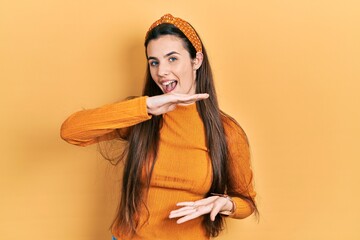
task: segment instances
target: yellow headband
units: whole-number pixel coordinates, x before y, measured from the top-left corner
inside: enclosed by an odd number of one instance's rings
[[[183,19],[174,17],[170,14],[165,14],[165,15],[151,25],[146,35],[146,39],[151,30],[163,23],[168,23],[173,25],[180,29],[189,40],[196,50],[198,52],[202,52],[202,45],[200,39],[190,24],[184,20]]]

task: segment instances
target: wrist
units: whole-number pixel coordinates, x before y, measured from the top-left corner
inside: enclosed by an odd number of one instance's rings
[[[148,115],[153,115],[152,109],[153,104],[152,100],[153,102],[153,98],[148,96],[146,96],[146,108]]]
[[[234,214],[236,209],[236,205],[232,198],[226,194],[219,194],[211,193],[211,195],[222,197],[226,199],[227,201],[226,205],[224,206],[226,207],[225,209],[220,211],[219,213],[223,215],[228,215],[226,216],[232,215]]]
[[[234,214],[235,212],[236,207],[235,203],[232,199],[231,197],[227,196],[226,199],[227,199],[230,206],[230,210],[228,210],[220,211],[220,214],[229,216]]]

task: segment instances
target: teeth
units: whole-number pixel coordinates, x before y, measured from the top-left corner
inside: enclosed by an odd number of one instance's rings
[[[175,82],[176,81],[169,81],[164,83],[161,85],[167,86]]]
[[[170,81],[166,81],[162,83],[163,91],[166,93],[171,92],[176,87],[177,81],[175,80],[168,80]]]

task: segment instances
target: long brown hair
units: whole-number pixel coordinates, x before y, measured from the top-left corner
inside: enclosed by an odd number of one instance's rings
[[[139,225],[139,211],[142,204],[145,204],[144,196],[149,186],[152,172],[156,159],[159,142],[159,133],[162,123],[162,116],[154,116],[149,120],[141,123],[134,126],[130,129],[130,133],[127,139],[128,143],[127,155],[124,168],[121,200],[112,228],[120,231],[124,234],[136,234],[136,230]],[[228,175],[228,149],[222,121],[223,114],[219,108],[210,65],[205,47],[203,45],[203,63],[196,73],[196,93],[209,93],[209,98],[196,103],[197,109],[204,124],[206,136],[206,142],[212,164],[213,174],[212,184],[206,196],[207,198],[212,193],[225,193],[227,189]],[[189,52],[192,59],[196,58],[196,51],[190,42],[186,37],[178,28],[171,24],[164,23],[156,27],[150,31],[145,42],[145,52],[149,42],[162,36],[167,35],[172,35],[182,39],[185,49]],[[224,226],[224,218],[219,214],[217,215],[215,221],[211,221],[209,214],[204,217],[203,223],[208,235],[214,237],[218,235]],[[150,74],[149,66],[147,66],[143,95],[148,96],[153,96],[163,94],[161,90],[155,83]],[[246,196],[237,195],[244,199],[248,199],[256,209],[253,199]],[[146,174],[146,182],[142,181],[144,171]]]

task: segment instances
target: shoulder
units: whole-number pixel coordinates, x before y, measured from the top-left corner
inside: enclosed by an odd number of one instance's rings
[[[244,144],[248,145],[248,139],[246,134],[244,130],[236,120],[230,116],[223,112],[221,112],[221,119],[223,124],[224,130],[224,132],[229,143],[234,141],[243,143]]]

